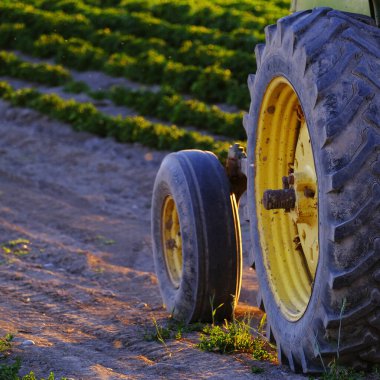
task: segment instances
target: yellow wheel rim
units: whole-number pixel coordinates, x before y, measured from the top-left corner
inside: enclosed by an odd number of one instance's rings
[[[272,292],[281,311],[288,321],[296,321],[302,317],[310,300],[318,259],[318,205],[317,180],[312,149],[308,129],[297,94],[290,83],[284,77],[276,77],[271,81],[266,90],[260,110],[255,155],[255,197],[259,235],[264,264]],[[263,194],[268,189],[281,189],[283,185],[283,177],[288,177],[288,181],[295,194],[295,207],[290,210],[279,209],[267,211],[262,204]]]
[[[178,213],[174,200],[170,195],[165,199],[162,214],[162,233],[163,249],[167,270],[174,287],[179,288],[182,275],[182,243]]]

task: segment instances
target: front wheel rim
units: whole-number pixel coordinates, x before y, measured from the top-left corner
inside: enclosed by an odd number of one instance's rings
[[[264,95],[258,120],[258,129],[255,152],[255,172],[254,185],[258,230],[264,265],[270,287],[276,303],[284,316],[290,321],[297,321],[302,317],[310,300],[319,256],[318,219],[318,185],[309,131],[298,96],[289,81],[283,77],[275,77],[269,84]],[[270,189],[279,189],[283,187],[283,176],[294,191],[295,201],[293,208],[269,210],[265,209],[262,201],[264,192]]]
[[[161,232],[162,236],[162,244],[164,257],[168,274],[172,283],[175,288],[179,288],[182,276],[183,255],[182,254],[182,242],[179,218],[177,208],[173,197],[169,195],[165,198],[162,210],[161,224],[162,228]]]

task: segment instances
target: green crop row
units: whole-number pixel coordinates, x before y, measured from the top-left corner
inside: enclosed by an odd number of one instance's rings
[[[143,1],[139,0],[124,0],[114,4],[110,4],[110,2],[102,2],[95,4],[87,1],[69,0],[59,0],[53,2],[49,0],[28,0],[32,3],[45,10],[62,10],[66,12],[86,12],[86,14],[101,7],[103,10],[110,11],[117,9],[118,12],[139,12],[151,14],[153,17],[161,19],[173,24],[192,25],[196,25],[228,32],[243,28],[253,30],[262,29],[267,25],[274,22],[277,18],[282,17],[289,7],[279,7],[266,1],[256,1],[256,6],[254,10],[249,12],[233,9],[227,9],[214,3],[208,2],[191,2],[183,0],[168,1],[156,0],[147,0]]]
[[[69,92],[84,92],[96,98],[102,97],[111,99],[115,104],[129,107],[146,116],[153,116],[180,125],[190,125],[212,133],[243,140],[245,136],[242,126],[242,114],[233,114],[222,112],[217,106],[210,106],[196,100],[186,100],[171,89],[166,87],[155,93],[148,91],[137,91],[118,86],[114,86],[111,90],[93,93],[89,89],[83,82],[75,82],[68,71],[61,66],[42,63],[31,63],[23,61],[11,52],[0,51],[0,75],[26,80],[53,86],[60,85],[65,85],[65,89]]]
[[[231,70],[231,77],[240,82],[244,82],[250,72],[255,71],[256,67],[253,53],[244,53],[240,51],[234,51],[226,49],[216,45],[204,45],[199,42],[185,41],[179,49],[175,49],[167,45],[163,40],[156,38],[141,38],[131,35],[124,35],[119,32],[112,32],[108,29],[99,30],[88,36],[86,40],[87,47],[91,44],[94,49],[99,48],[110,55],[116,53],[126,54],[132,56],[143,56],[152,52],[169,57],[168,61],[177,61],[185,66],[192,66],[197,65],[199,72],[205,67],[214,65],[223,69]],[[27,26],[28,32],[24,31],[24,35],[28,40],[23,46],[30,46],[31,40],[40,38],[40,34],[35,33],[33,29]],[[17,44],[23,41],[12,41]],[[6,37],[0,36],[0,40]],[[69,39],[73,41],[74,36]],[[20,35],[15,37],[20,39]],[[20,34],[23,31],[19,30]]]
[[[108,28],[114,31],[119,31],[125,34],[131,34],[146,38],[153,38],[157,37],[164,40],[173,47],[180,47],[184,41],[199,41],[205,44],[221,45],[233,50],[252,51],[255,44],[264,39],[263,30],[240,28],[228,33],[202,26],[173,24],[155,17],[148,13],[123,11],[117,8],[108,8],[104,9],[88,6],[76,1],[72,3],[70,7],[65,7],[65,11],[57,10],[53,12],[42,9],[38,9],[29,4],[41,4],[36,0],[27,0],[15,2],[10,0],[3,0],[0,6],[0,22],[18,22],[31,25],[40,33],[49,33],[53,30],[67,38],[73,36],[87,38],[89,33],[94,30]],[[49,2],[50,7],[55,7],[56,2]]]
[[[169,60],[176,61],[182,64],[194,66],[205,67],[214,65],[224,69],[230,70],[233,78],[240,82],[244,82],[250,72],[254,72],[256,68],[253,52],[246,52],[230,50],[217,45],[205,45],[198,41],[184,41],[179,48],[174,48],[168,45],[164,40],[157,38],[142,38],[131,35],[126,35],[119,32],[112,32],[108,28],[97,31],[91,38],[91,42],[96,46],[100,47],[109,53],[121,52],[130,55],[140,55],[146,54],[150,51],[154,51],[169,58]]]
[[[79,70],[95,69],[102,70],[114,76],[123,76],[142,83],[169,85],[179,92],[187,92],[202,100],[210,102],[224,102],[238,106],[242,108],[247,108],[249,101],[248,92],[245,85],[240,85],[232,76],[231,71],[222,69],[217,66],[210,66],[204,69],[196,66],[186,65],[168,60],[162,55],[153,50],[145,52],[133,57],[123,53],[115,53],[110,56],[102,49],[94,46],[86,40],[74,37],[66,39],[59,34],[41,35],[37,40],[33,41],[29,29],[22,24],[2,24],[0,28],[0,48],[12,49],[16,48],[25,52],[42,57],[53,57],[57,62]]]
[[[116,104],[131,107],[143,115],[155,117],[166,120],[179,125],[190,125],[215,134],[237,139],[245,139],[246,137],[242,124],[242,113],[234,114],[222,112],[217,106],[210,106],[196,100],[186,100],[169,88],[162,88],[159,92],[155,93],[146,91],[133,91],[119,86],[115,86],[109,91],[102,94],[110,99]]]
[[[15,91],[10,85],[4,82],[0,82],[0,98],[9,101],[12,105],[31,108],[49,116],[54,119],[69,123],[76,131],[85,131],[93,133],[103,137],[108,136],[114,137],[118,142],[138,142],[146,146],[158,149],[177,151],[176,150],[193,148],[213,151],[220,159],[225,159],[229,145],[228,142],[217,141],[210,137],[202,135],[196,132],[184,130],[174,126],[167,126],[160,124],[150,122],[141,117],[130,117],[124,118],[107,116],[99,111],[90,103],[80,103],[73,100],[64,100],[54,94],[42,94],[35,90],[31,89],[24,89]]]
[[[167,21],[171,23],[179,23],[183,24],[205,26],[205,27],[218,29],[225,32],[231,32],[238,29],[261,30],[267,25],[274,23],[276,19],[284,16],[284,10],[266,1],[261,1],[252,12],[245,12],[234,9],[226,9],[212,2],[190,2],[185,0],[167,1],[148,0],[148,1],[125,0],[120,2],[119,8],[125,9],[131,12],[150,12],[153,16]]]
[[[272,7],[289,10],[290,6],[290,0],[272,0],[269,4],[267,0],[213,0],[211,5],[217,6],[223,9],[230,10],[262,14],[265,13],[265,9],[272,10]],[[86,4],[98,7],[108,8],[109,7],[119,7],[127,3],[146,3],[150,5],[152,4],[173,2],[177,3],[180,0],[108,0],[81,0]],[[192,9],[204,6],[203,2],[186,2]],[[42,1],[46,0],[39,0]]]
[[[21,60],[12,53],[0,51],[0,76],[8,76],[19,79],[28,80],[32,80],[35,82],[55,86],[64,84],[71,79],[70,73],[60,65],[52,65],[44,63],[29,63]]]
[[[213,0],[214,3],[226,9],[232,9],[249,12],[254,13],[258,8],[261,12],[264,7],[264,13],[267,5],[272,5],[282,9],[289,10],[290,6],[291,0],[271,0],[269,4],[267,0]],[[104,0],[98,0],[102,2]]]
[[[190,65],[186,65],[168,60],[162,55],[153,50],[145,52],[133,57],[124,53],[115,53],[109,56],[103,49],[93,46],[85,40],[74,38],[65,39],[59,35],[54,34],[50,35],[43,35],[34,42],[34,49],[33,53],[41,57],[53,57],[57,62],[79,70],[98,69],[114,76],[123,76],[140,83],[151,84],[169,85],[176,91],[182,93],[189,93],[199,99],[208,102],[223,102],[243,108],[247,108],[249,100],[246,84],[240,85],[232,77],[231,71],[222,69],[217,66],[210,66],[204,69]]]
[[[198,40],[193,41],[187,40],[183,41],[179,47],[174,48],[166,43],[164,40],[156,37],[148,38],[137,37],[136,35],[126,34],[117,31],[113,32],[108,28],[97,30],[93,29],[88,31],[86,41],[90,42],[94,45],[100,47],[109,54],[118,53],[125,53],[130,55],[143,54],[151,50],[170,58],[170,60],[177,61],[186,65],[194,65],[203,67],[214,65],[232,71],[232,77],[241,82],[245,80],[250,72],[255,71],[255,64],[252,46],[249,51],[245,52],[238,50],[231,50],[218,45],[204,44]],[[30,37],[37,38],[45,28],[38,26],[38,18],[45,22],[47,15],[52,13],[47,11],[42,18],[40,9],[33,15],[34,22],[26,24],[31,33]],[[7,10],[9,18],[16,22],[25,22],[26,15],[30,14],[31,10],[25,10],[24,14],[16,8],[11,11]],[[81,37],[75,34],[70,36],[62,32],[61,35],[66,38],[73,37]],[[7,20],[4,16],[4,22]]]

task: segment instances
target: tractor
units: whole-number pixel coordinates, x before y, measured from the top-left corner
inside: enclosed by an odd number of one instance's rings
[[[251,265],[255,269],[259,285],[257,304],[267,315],[267,337],[276,344],[279,360],[296,372],[319,373],[331,360],[338,359],[340,364],[362,369],[369,369],[380,362],[380,11],[380,0],[292,0],[292,13],[265,28],[265,44],[256,45],[257,73],[248,76],[248,86],[251,98],[250,109],[242,121],[247,134],[246,150],[235,144],[231,147],[224,167],[213,153],[196,150],[185,150],[170,154],[163,160],[155,181],[152,203],[152,234],[154,262],[163,301],[174,318],[187,322],[210,320],[212,313],[218,321],[232,316],[240,292],[242,268],[242,248],[238,207],[241,196],[246,193],[251,245]]]

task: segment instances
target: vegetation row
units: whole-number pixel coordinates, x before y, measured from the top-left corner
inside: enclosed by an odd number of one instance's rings
[[[242,114],[233,114],[222,112],[217,106],[210,106],[194,99],[186,100],[168,87],[163,88],[157,92],[153,92],[146,90],[133,90],[120,86],[114,86],[110,90],[93,92],[89,88],[85,83],[74,81],[69,71],[61,66],[44,63],[31,63],[23,61],[11,52],[0,51],[0,75],[26,80],[33,78],[33,82],[39,83],[51,86],[64,85],[67,91],[76,93],[85,92],[93,98],[108,98],[118,105],[130,107],[143,115],[156,117],[180,125],[189,125],[217,134],[237,139],[244,139],[245,135],[242,126]]]
[[[260,9],[267,4],[267,0],[214,0],[208,4],[210,4],[221,7],[223,9],[231,9],[254,13],[257,7]],[[84,3],[90,5],[104,8],[113,7],[122,7],[125,3],[144,2],[148,4],[154,4],[162,2],[170,3],[174,2],[176,3],[182,0],[80,0]],[[272,0],[270,3],[280,8],[289,7],[289,0]],[[191,8],[204,5],[199,1],[194,1],[190,3]]]
[[[89,7],[85,10],[73,8],[69,14],[69,8],[64,11],[47,11],[33,6],[36,0],[25,0],[21,1],[3,0],[0,9],[1,20],[5,22],[23,22],[33,26],[38,33],[49,33],[53,30],[67,38],[74,35],[81,38],[87,38],[88,34],[98,29],[108,28],[112,30],[145,38],[160,38],[164,40],[170,45],[177,48],[181,46],[184,40],[199,41],[205,44],[211,44],[220,45],[232,50],[241,50],[245,52],[253,51],[254,46],[258,41],[262,41],[264,37],[263,31],[259,29],[252,30],[240,29],[230,33],[224,33],[214,29],[193,25],[172,24],[155,17],[148,13],[134,12],[123,12],[119,9],[102,9]],[[74,2],[72,7],[76,7],[81,3]]]
[[[193,41],[187,40],[182,42],[181,46],[174,48],[167,44],[165,40],[157,37],[151,38],[144,38],[129,34],[124,34],[118,31],[113,31],[109,28],[102,28],[104,29],[93,30],[87,34],[86,40],[110,54],[117,53],[125,53],[133,56],[139,54],[147,54],[150,50],[167,57],[171,60],[187,65],[204,67],[214,65],[216,65],[221,68],[230,70],[233,78],[239,81],[245,81],[249,73],[255,70],[254,56],[252,50],[245,52],[234,50],[230,50],[217,45],[204,44],[199,41]],[[36,28],[27,23],[28,27],[29,36],[35,39],[39,37],[41,32],[40,28]],[[27,11],[25,10],[22,18],[20,15],[16,19],[23,20]],[[34,17],[38,18],[38,14]]]
[[[214,65],[204,68],[191,65],[186,65],[166,59],[166,57],[155,50],[149,50],[133,56],[123,53],[110,54],[100,47],[95,47],[87,40],[75,37],[66,38],[57,33],[38,35],[31,25],[15,23],[5,23],[0,26],[0,48],[17,49],[41,57],[53,57],[57,62],[79,70],[95,69],[104,71],[111,75],[118,76],[124,76],[133,80],[148,84],[168,84],[178,92],[189,93],[203,101],[212,102],[225,102],[246,109],[249,103],[249,97],[246,84],[241,84],[233,78],[230,70],[226,70]],[[104,41],[105,46],[109,45]]]
[[[71,78],[69,71],[59,65],[54,65],[43,63],[33,63],[25,62],[18,58],[12,53],[0,51],[0,76],[8,76],[19,79],[26,80],[32,80],[37,83],[45,84],[53,86],[62,85],[68,82]]]
[[[213,2],[191,2],[183,0],[168,0],[164,1],[152,0],[143,1],[139,0],[109,1],[96,2],[90,1],[64,0],[55,1],[45,0],[29,0],[27,1],[38,6],[39,8],[47,10],[62,10],[69,13],[80,12],[86,12],[86,15],[98,11],[97,8],[101,8],[107,12],[113,12],[116,8],[118,12],[134,12],[149,13],[155,17],[166,21],[173,24],[192,25],[202,26],[227,32],[231,32],[238,29],[262,30],[267,25],[272,23],[277,19],[284,15],[284,10],[288,10],[289,6],[288,2],[283,1],[281,5],[277,3],[260,0],[251,1],[255,4],[249,11],[244,11],[237,9],[223,7],[223,3],[217,4]]]
[[[224,160],[230,143],[215,140],[211,137],[203,135],[197,132],[184,130],[174,126],[168,126],[150,122],[140,116],[123,118],[109,116],[102,113],[91,103],[81,103],[74,100],[65,100],[54,94],[43,94],[33,89],[14,90],[7,82],[0,82],[0,98],[9,101],[12,105],[31,108],[50,117],[71,124],[74,130],[91,132],[103,137],[110,136],[121,142],[127,142],[131,143],[138,142],[143,145],[157,149],[177,151],[178,150],[192,148],[213,151],[220,159]]]

